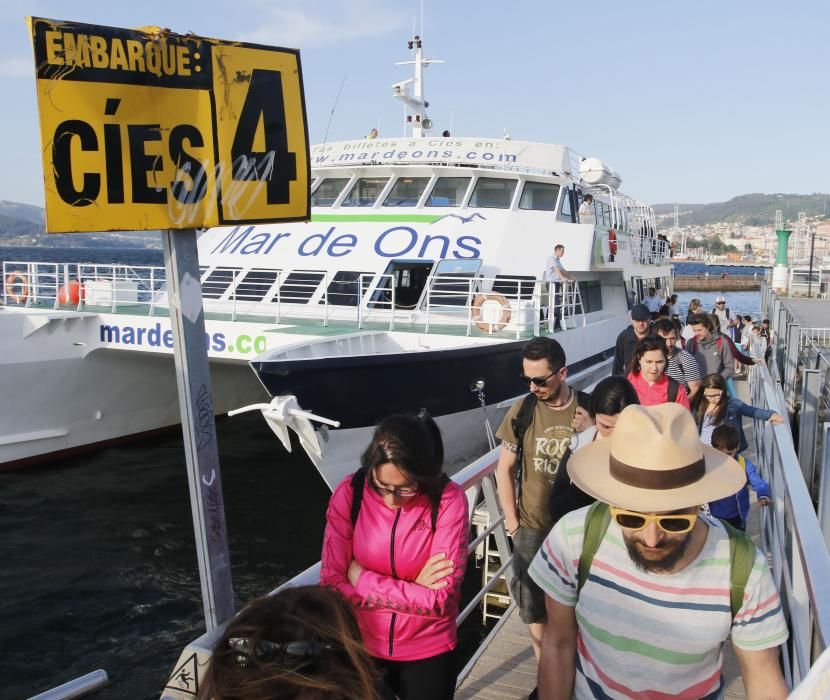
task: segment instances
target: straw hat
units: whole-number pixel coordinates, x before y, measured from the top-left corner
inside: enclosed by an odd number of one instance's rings
[[[599,500],[623,508],[647,513],[682,509],[716,500],[736,493],[746,482],[745,472],[736,460],[701,442],[692,416],[687,409],[674,402],[652,406],[630,405],[621,412],[613,432],[608,439],[598,440],[574,453],[568,463],[568,472],[575,485]]]

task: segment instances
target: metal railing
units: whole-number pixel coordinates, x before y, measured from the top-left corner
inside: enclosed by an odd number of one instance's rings
[[[324,270],[279,270],[263,268],[207,267],[201,269],[201,283],[205,313],[233,321],[256,319],[279,324],[283,319],[301,319],[327,326],[331,320],[352,324],[362,330],[372,323],[386,325],[390,331],[403,323],[409,328],[421,325],[427,334],[432,326],[456,326],[470,336],[475,328],[491,334],[503,332],[518,337],[539,333],[541,318],[548,317],[548,331],[553,331],[553,318],[560,318],[564,329],[587,322],[577,283],[557,283],[561,291],[552,295],[547,282],[523,277],[497,277],[429,275],[421,300],[403,309],[395,274],[363,273],[345,281]],[[167,315],[168,305],[164,267],[85,264],[3,262],[4,302],[8,305],[47,309],[66,309]]]
[[[512,555],[496,490],[495,473],[500,448],[495,448],[454,475],[451,479],[464,490],[469,504],[469,516],[471,524],[477,506],[486,508],[490,521],[468,545],[468,557],[473,554],[486,538],[493,536],[501,565],[456,616],[456,626],[460,625],[475,611],[486,595],[498,585],[500,577],[506,575],[512,563]],[[224,632],[226,625],[222,625],[192,642],[184,649],[162,694],[161,700],[192,700],[193,693],[191,689],[201,685],[203,674],[214,647]],[[273,595],[287,586],[318,585],[320,576],[320,563],[318,562],[272,591],[269,595]],[[474,656],[458,676],[457,687],[462,682],[486,646],[480,644]],[[189,672],[185,678],[181,678],[181,671],[186,668]]]
[[[830,427],[827,397],[830,365],[822,348],[815,346],[824,334],[808,328],[805,333],[784,300],[777,296],[768,278],[762,288],[761,303],[762,317],[771,319],[773,359],[769,366],[756,366],[751,387],[753,404],[771,408],[784,415],[791,407],[798,416],[798,452],[785,425],[755,431],[756,450],[775,497],[774,508],[762,509],[762,539],[771,559],[776,584],[780,591],[791,634],[784,656],[786,678],[793,686],[802,680],[812,663],[830,642],[830,469]]]

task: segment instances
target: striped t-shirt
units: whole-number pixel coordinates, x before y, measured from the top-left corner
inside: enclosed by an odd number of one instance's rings
[[[757,549],[754,565],[745,589],[744,602],[733,623],[731,618],[730,599],[731,573],[728,536],[720,521],[700,515],[709,528],[706,543],[695,561],[676,574],[657,574],[641,571],[630,559],[619,527],[612,521],[593,561],[588,578],[577,599],[578,564],[583,542],[586,507],[565,515],[551,531],[530,566],[529,575],[555,602],[574,607],[578,628],[574,698],[624,698],[656,700],[675,698],[692,700],[721,698],[723,690],[721,645],[731,633],[734,645],[745,650],[759,650],[781,645],[788,635],[778,596],[764,557]]]

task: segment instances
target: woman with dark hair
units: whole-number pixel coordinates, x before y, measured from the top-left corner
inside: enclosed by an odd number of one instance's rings
[[[361,459],[362,467],[336,487],[329,504],[322,556],[321,583],[335,588],[353,604],[367,648],[382,673],[386,684],[403,700],[439,700],[453,697],[456,674],[454,652],[457,642],[456,619],[466,561],[469,524],[465,492],[443,473],[443,445],[439,428],[429,416],[398,415],[381,421]]]
[[[202,700],[270,700],[275,697],[290,700],[379,700],[394,697],[381,685],[380,678],[363,643],[356,619],[348,603],[338,593],[319,586],[284,588],[274,595],[257,599],[247,606],[231,621],[214,649],[199,696]]]
[[[666,375],[666,371],[668,363],[668,355],[665,342],[661,337],[647,336],[640,341],[636,347],[630,363],[627,378],[638,394],[640,404],[646,406],[669,402],[676,402],[689,410],[690,406],[686,389],[676,381]]]
[[[619,415],[626,406],[640,403],[637,393],[632,385],[624,378],[618,375],[604,378],[595,387],[590,399],[590,412],[595,422],[594,426],[580,434],[580,438],[576,446],[567,449],[563,456],[557,471],[549,502],[549,512],[554,524],[567,513],[592,503],[595,499],[585,493],[570,481],[567,471],[567,463],[572,453],[596,440],[608,438],[612,433]]]
[[[717,426],[725,424],[736,428],[740,437],[738,453],[746,449],[748,445],[743,429],[742,420],[744,416],[776,424],[784,422],[784,418],[776,412],[747,404],[736,398],[729,396],[726,382],[720,374],[714,373],[704,377],[701,388],[696,397],[692,411],[697,423],[701,440],[706,444],[711,445],[712,434]]]

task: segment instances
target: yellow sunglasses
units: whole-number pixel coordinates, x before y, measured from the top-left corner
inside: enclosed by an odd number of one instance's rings
[[[660,529],[669,534],[681,534],[690,532],[694,528],[697,518],[697,513],[691,514],[670,514],[654,515],[625,510],[611,506],[610,511],[613,518],[619,526],[627,530],[638,531],[643,529],[652,521],[656,523]]]

